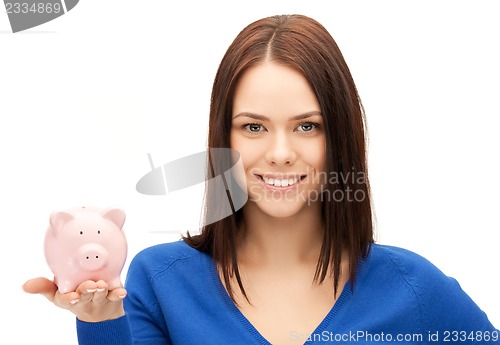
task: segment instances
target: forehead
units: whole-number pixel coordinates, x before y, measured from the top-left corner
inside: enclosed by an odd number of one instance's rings
[[[246,71],[241,77],[237,84],[233,101],[233,116],[238,113],[244,111],[257,113],[272,117],[277,116],[288,116],[315,110],[320,111],[319,104],[312,89],[304,75],[290,67],[272,62],[264,62],[264,63],[253,66]]]

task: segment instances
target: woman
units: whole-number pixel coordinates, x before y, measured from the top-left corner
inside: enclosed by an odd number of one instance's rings
[[[43,294],[57,305],[76,313],[79,344],[284,344],[338,342],[380,343],[384,341],[410,344],[456,342],[500,344],[499,335],[486,316],[461,289],[455,280],[449,278],[422,257],[403,249],[374,244],[368,175],[366,162],[364,113],[355,85],[340,51],[329,33],[317,22],[302,15],[266,17],[249,25],[235,39],[222,60],[213,85],[208,142],[209,147],[231,148],[239,152],[245,172],[249,200],[242,209],[219,221],[203,227],[201,235],[184,237],[182,241],[154,246],[139,253],[131,263],[125,287],[108,291],[106,282],[85,281],[75,292],[60,295],[52,281],[40,278],[27,282],[24,287],[27,292]],[[207,217],[220,207],[209,191],[206,206]]]

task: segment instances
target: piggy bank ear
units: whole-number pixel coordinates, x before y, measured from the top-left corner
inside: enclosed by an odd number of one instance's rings
[[[52,230],[57,233],[59,231],[71,220],[74,219],[73,215],[67,212],[63,211],[56,211],[58,212],[53,212],[50,217],[50,225]]]
[[[125,213],[122,209],[116,208],[111,208],[107,209],[101,213],[102,217],[107,219],[113,222],[117,227],[121,229],[125,221]]]

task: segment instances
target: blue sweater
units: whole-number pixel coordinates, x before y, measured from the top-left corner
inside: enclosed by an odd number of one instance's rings
[[[488,320],[486,315],[462,290],[455,280],[446,276],[427,260],[409,251],[399,248],[374,244],[369,255],[360,265],[354,289],[347,283],[333,308],[312,334],[307,335],[290,332],[290,339],[309,344],[340,343],[376,344],[392,342],[402,344],[500,344],[500,334]],[[182,241],[149,247],[141,252],[131,261],[125,286],[128,292],[125,302],[126,316],[114,320],[96,323],[77,322],[79,345],[118,345],[141,344],[147,345],[184,344],[198,345],[203,344],[269,344],[235,306],[222,285],[211,257],[190,247]]]

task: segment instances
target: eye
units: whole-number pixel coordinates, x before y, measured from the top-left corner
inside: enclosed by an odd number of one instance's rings
[[[80,235],[83,235],[83,231],[80,231]]]
[[[101,232],[99,229],[97,233],[100,234]]]
[[[297,130],[301,132],[310,132],[319,127],[319,124],[314,123],[310,122],[306,122],[302,123],[297,126]]]
[[[245,129],[249,132],[253,133],[257,133],[263,131],[263,127],[261,124],[255,123],[249,123],[251,124],[246,124],[242,126]]]

